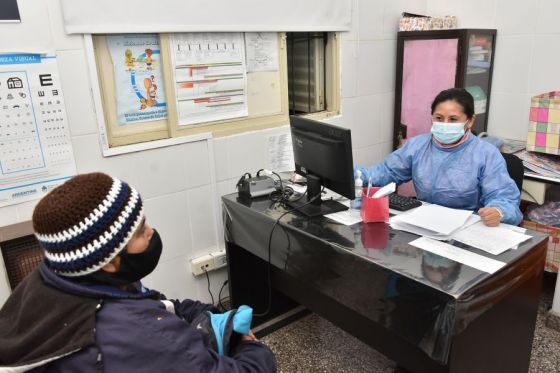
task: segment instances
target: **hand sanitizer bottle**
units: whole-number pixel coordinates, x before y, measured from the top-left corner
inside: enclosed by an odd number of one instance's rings
[[[355,209],[360,209],[361,207],[361,203],[363,192],[363,182],[361,178],[362,174],[363,173],[359,170],[356,171],[355,188],[355,199],[351,201],[351,207]]]

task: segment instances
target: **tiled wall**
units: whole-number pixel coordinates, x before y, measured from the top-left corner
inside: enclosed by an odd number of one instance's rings
[[[287,131],[286,127],[176,146],[107,158],[101,157],[82,37],[64,35],[59,0],[19,0],[22,24],[0,24],[0,51],[56,51],[60,70],[78,172],[104,171],[128,181],[143,194],[149,221],[161,231],[164,242],[164,253],[158,269],[146,279],[147,285],[160,289],[172,297],[191,297],[209,300],[205,278],[192,278],[188,264],[189,258],[212,250],[223,243],[219,212],[213,208],[219,206],[219,195],[234,191],[235,181],[246,171],[254,171],[265,166],[266,137],[270,134]],[[342,80],[342,115],[328,121],[353,129],[355,163],[371,164],[382,159],[391,149],[397,23],[401,11],[458,15],[460,27],[486,27],[499,29],[490,116],[490,133],[513,138],[525,138],[530,95],[560,88],[560,74],[553,73],[560,55],[558,32],[555,28],[554,17],[560,10],[560,4],[553,0],[513,2],[500,0],[473,0],[468,2],[444,0],[353,0],[353,28],[342,36],[341,50]],[[26,203],[0,209],[0,227],[30,219],[34,203]],[[225,270],[220,270],[210,276],[215,297],[226,276]],[[4,277],[0,274],[0,305],[8,295]]]

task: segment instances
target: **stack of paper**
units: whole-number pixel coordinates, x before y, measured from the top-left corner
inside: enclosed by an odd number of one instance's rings
[[[480,222],[478,222],[454,234],[452,238],[458,241],[479,249],[483,250],[494,255],[498,255],[510,249],[531,238],[531,236],[517,232],[513,230],[505,224],[501,224],[497,227],[489,227]]]
[[[390,218],[390,224],[392,228],[409,232],[438,240],[447,240],[451,238],[453,234],[465,227],[473,224],[480,220],[478,216],[472,214],[472,211],[455,209],[445,207],[437,205],[429,205],[425,204],[407,213],[396,216]]]

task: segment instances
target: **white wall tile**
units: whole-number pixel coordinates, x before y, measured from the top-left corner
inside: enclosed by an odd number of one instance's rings
[[[377,65],[377,56],[379,53],[380,45],[381,41],[369,41],[361,42],[361,40],[358,44],[357,54],[358,52],[357,69],[357,79],[356,95],[360,96],[372,94],[378,91],[379,82],[376,81],[377,77],[376,70],[380,68]]]
[[[33,213],[35,207],[39,201],[40,200],[34,200],[15,205],[17,206],[18,218],[18,222],[31,221]]]
[[[536,27],[537,11],[537,0],[525,0],[521,1],[501,0],[497,0],[496,17],[494,28],[498,29],[498,39],[500,44],[503,35],[520,34],[526,34],[533,33]],[[558,9],[560,12],[560,7]]]
[[[379,95],[370,95],[368,96],[362,96],[352,99],[345,100],[345,113],[344,126],[351,129],[352,133],[352,144],[354,148],[363,148],[379,142]]]
[[[384,0],[383,30],[383,38],[397,39],[396,38],[399,27],[399,21],[402,13],[405,12],[417,14],[426,14],[427,0]]]
[[[385,93],[394,91],[396,54],[396,40],[380,40],[374,41],[359,42],[358,48],[357,77],[357,95],[362,96],[377,93]]]
[[[169,194],[159,197],[144,200],[144,206],[147,223],[158,231],[163,242],[163,252],[160,260],[164,261],[183,256],[190,256],[192,253],[192,240],[190,226],[189,208],[187,195],[187,191],[183,191],[177,193]]]
[[[52,37],[54,45],[57,50],[79,49],[83,48],[83,37],[79,34],[67,35],[64,29],[64,25],[60,2],[60,0],[47,0],[48,13],[50,20]]]
[[[360,12],[359,7],[359,0],[352,0],[352,7],[351,24],[351,28],[349,31],[340,33],[342,41],[358,40],[359,36],[359,16]]]
[[[194,278],[190,270],[190,266],[189,257],[184,256],[165,261],[161,260],[155,270],[142,281],[146,287],[162,292],[168,299],[196,299],[197,290],[195,284]]]
[[[495,28],[496,0],[472,0],[468,1],[458,0],[428,0],[426,9],[428,14],[433,15],[453,15],[457,16],[459,28]],[[512,4],[518,3],[516,2],[509,2]]]
[[[363,41],[368,40],[373,40],[382,38],[384,21],[384,12],[385,0],[359,0],[359,14],[358,18],[359,40]]]
[[[520,35],[518,36],[499,36],[496,44],[496,48],[494,66],[492,84],[492,96],[495,92],[512,93],[524,93],[528,91],[533,37],[530,35]]]
[[[229,175],[228,162],[228,137],[221,137],[223,138],[213,139],[214,156],[216,179],[218,181],[227,179],[231,176]]]
[[[20,221],[18,217],[18,205],[8,205],[10,206],[3,207],[1,208],[0,221],[0,226],[5,226],[9,225],[14,224]]]
[[[343,41],[341,43],[341,97],[344,98],[356,96],[357,80],[357,76],[358,42],[354,41]]]
[[[66,50],[57,52],[57,58],[59,69],[61,82],[65,103],[70,132],[72,136],[91,134],[97,133],[97,126],[93,103],[91,99],[91,90],[86,59],[83,50]]]
[[[536,32],[537,34],[548,33],[553,33],[557,34],[560,33],[560,29],[558,27],[558,16],[560,13],[560,2],[557,0],[538,0],[537,4],[538,8],[537,13]]]
[[[534,95],[560,89],[560,75],[558,69],[560,58],[560,33],[545,35],[536,33],[534,42],[532,66],[530,78],[529,94]]]
[[[509,139],[526,140],[529,116],[530,98],[529,94],[518,94],[496,93],[493,92],[491,102],[488,128],[488,132],[492,135]]]
[[[187,188],[191,188],[211,183],[210,172],[210,164],[208,142],[205,140],[180,145],[181,149],[177,149],[177,155],[186,159],[186,169],[184,174],[176,176],[186,178]]]
[[[229,177],[239,177],[246,172],[253,174],[260,169],[265,167],[265,154],[266,149],[264,132],[253,132],[249,133],[228,137],[228,143],[227,147],[228,155],[228,161]]]
[[[379,53],[377,56],[375,73],[377,74],[378,87],[375,93],[384,93],[393,92],[395,88],[396,60],[396,40],[383,40],[380,44]]]
[[[380,162],[383,158],[380,153],[380,145],[374,145],[364,148],[353,148],[353,162],[358,165],[368,167]]]
[[[29,53],[46,52],[54,52],[55,48],[51,34],[51,25],[46,2],[33,0],[18,0],[18,4],[21,21],[21,23],[0,23],[0,51],[10,53],[25,52]]]
[[[129,183],[139,191],[145,199],[187,189],[189,185],[199,185],[203,179],[209,178],[209,171],[205,175],[203,166],[200,174],[191,174],[192,170],[196,170],[199,166],[193,164],[197,162],[209,164],[206,156],[196,143],[185,144],[110,157],[102,157],[96,134],[76,137],[72,139],[78,173],[97,171],[102,171],[119,178]]]
[[[214,212],[215,197],[209,185],[189,190],[188,195],[189,214],[192,236],[192,252],[195,256],[201,252],[207,252],[207,249],[212,247],[215,248],[217,244],[217,239],[216,222]]]
[[[394,112],[394,104],[395,92],[390,92],[388,93],[384,93],[379,95],[379,104],[378,113],[380,117],[379,122],[379,141],[382,142],[392,141],[393,137],[393,130],[394,122],[393,124]]]

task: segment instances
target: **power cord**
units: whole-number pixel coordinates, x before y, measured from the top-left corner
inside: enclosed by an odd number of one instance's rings
[[[214,298],[210,288],[210,281],[209,277],[208,272],[204,267],[201,267],[201,268],[204,272],[206,276],[208,285],[208,291],[211,297],[212,303],[213,306],[214,304]]]
[[[226,311],[225,307],[223,306],[222,301],[223,300],[221,296],[223,290],[226,284],[228,284],[228,280],[225,280],[221,287],[221,288],[219,292],[218,300],[218,304],[222,311]]]
[[[312,198],[306,203],[302,205],[284,212],[277,218],[270,232],[268,240],[268,249],[267,272],[268,298],[268,303],[266,308],[264,312],[258,313],[253,313],[254,316],[262,317],[268,315],[271,309],[272,297],[271,271],[271,243],[273,234],[275,229],[277,225],[279,225],[281,219],[286,215],[297,210],[314,202],[317,198],[321,198],[322,192]],[[289,237],[287,233],[284,228],[280,225],[288,238],[289,243]]]

